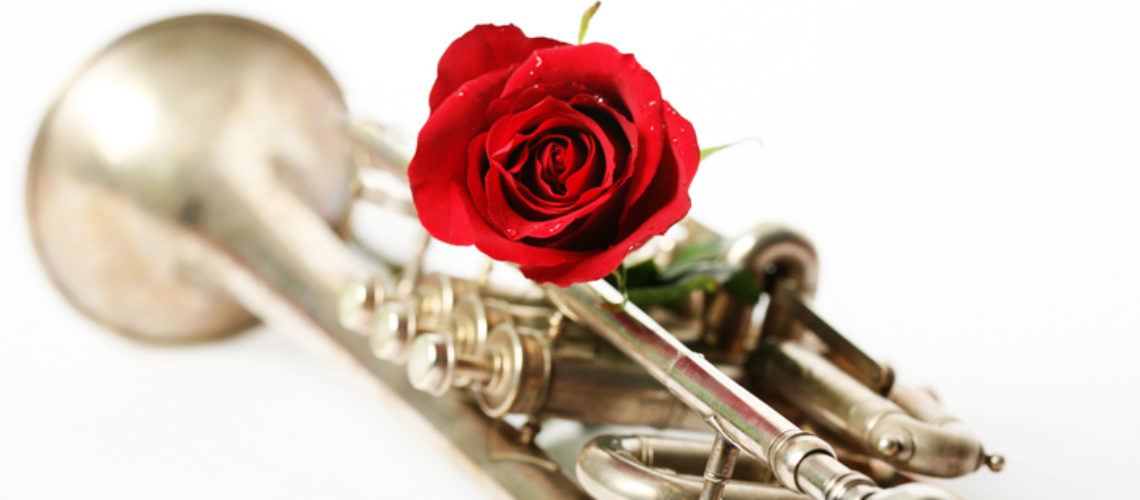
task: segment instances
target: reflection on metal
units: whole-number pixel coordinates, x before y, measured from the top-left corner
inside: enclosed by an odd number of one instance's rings
[[[344,223],[357,203],[411,214],[400,157],[373,125],[350,120],[335,81],[313,56],[285,35],[252,21],[223,16],[189,16],[156,23],[124,36],[96,56],[71,82],[42,124],[29,168],[27,209],[38,253],[55,283],[75,306],[109,328],[146,341],[173,343],[208,340],[239,330],[258,318],[277,328],[302,331],[335,344],[453,441],[460,459],[476,465],[511,494],[522,498],[578,498],[587,493],[602,498],[811,498],[815,499],[952,498],[942,490],[910,481],[909,471],[948,477],[1002,465],[927,393],[893,383],[893,373],[842,336],[809,307],[818,274],[815,250],[800,233],[778,226],[763,226],[730,244],[722,260],[747,270],[770,304],[760,323],[753,306],[723,288],[643,312],[603,282],[557,287],[506,288],[486,278],[466,280],[426,270],[426,242],[411,262],[362,262]],[[600,437],[580,451],[575,482],[536,444],[544,419],[571,419],[591,424],[711,431],[712,445],[648,436]],[[719,237],[693,221],[684,222],[677,238],[661,242],[654,260],[665,264],[684,247]],[[834,446],[801,428],[819,429],[836,438]],[[370,184],[364,177],[380,172],[396,183]],[[516,429],[500,418],[508,415],[527,422]],[[881,485],[843,462],[885,479]]]
[[[304,331],[334,341],[450,438],[462,459],[474,464],[513,495],[532,498],[580,498],[581,492],[568,478],[516,461],[495,460],[487,455],[488,439],[498,427],[477,408],[457,398],[434,398],[407,385],[405,370],[373,356],[368,337],[341,326],[343,294],[361,280],[370,279],[389,292],[395,280],[376,268],[360,266],[335,231],[350,209],[350,186],[355,173],[339,124],[346,112],[339,90],[324,68],[304,49],[281,33],[254,22],[226,16],[191,16],[149,25],[116,41],[85,66],[48,115],[41,128],[29,170],[28,203],[30,223],[40,257],[60,289],[81,310],[114,330],[148,341],[177,342],[208,340],[246,327],[255,316],[278,328]],[[74,89],[122,84],[145,91],[156,112],[149,142],[126,152],[91,125],[107,123],[105,118],[86,115],[102,108],[84,100],[97,96]],[[500,450],[513,446],[519,455],[541,452],[512,440],[496,444]]]
[[[603,435],[594,439],[583,448],[577,461],[577,476],[583,487],[598,499],[652,498],[657,499],[695,499],[705,489],[706,479],[699,475],[701,464],[711,454],[709,443],[648,436],[621,436]],[[726,483],[719,498],[732,499],[779,500],[805,500],[809,497],[774,484],[762,463],[752,460],[751,469],[763,471],[759,475],[743,476],[737,475],[735,480]],[[747,461],[743,455],[740,462]]]
[[[792,400],[815,421],[853,442],[862,443],[865,453],[896,466],[924,474],[942,477],[957,477],[975,470],[988,461],[980,443],[956,420],[946,417],[927,396],[915,390],[896,385],[891,400],[885,399],[852,378],[815,352],[790,342],[777,342],[765,345],[759,358],[764,360],[761,378],[766,381],[767,387]],[[909,407],[906,411],[895,400]]]

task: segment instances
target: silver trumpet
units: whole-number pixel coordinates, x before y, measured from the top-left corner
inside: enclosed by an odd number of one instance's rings
[[[725,244],[720,258],[745,270],[767,305],[760,308],[725,289],[695,291],[667,304],[639,309],[604,281],[562,287],[504,287],[484,278],[464,279],[426,271],[420,255],[408,262],[382,262],[355,240],[347,222],[355,204],[381,205],[407,215],[412,209],[406,192],[361,182],[367,172],[384,171],[399,180],[404,163],[382,137],[350,122],[337,84],[313,55],[283,33],[246,19],[205,15],[168,19],[127,34],[99,53],[73,79],[42,123],[30,165],[27,205],[37,251],[54,282],[75,306],[108,328],[145,341],[178,343],[219,338],[261,321],[329,341],[418,410],[470,460],[514,496],[527,498],[686,498],[945,499],[952,494],[918,480],[916,474],[949,478],[1003,465],[927,392],[897,384],[891,369],[867,355],[825,322],[810,306],[817,275],[816,254],[808,239],[785,227],[765,226]],[[534,440],[550,418],[610,426],[648,426],[666,430],[659,435],[601,434],[581,449],[573,466],[560,467]],[[656,243],[662,263],[695,244],[722,239],[693,221]],[[712,431],[704,440],[667,429]]]

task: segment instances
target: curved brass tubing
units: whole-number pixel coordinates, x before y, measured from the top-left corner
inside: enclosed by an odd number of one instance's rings
[[[939,477],[957,477],[974,471],[984,464],[989,464],[992,469],[1000,468],[1001,456],[987,456],[982,445],[957,420],[950,416],[926,393],[896,385],[888,400],[875,393],[835,366],[815,351],[788,341],[767,343],[758,350],[759,374],[763,385],[791,402],[815,420],[852,442],[860,444],[869,454],[902,469]]]
[[[576,476],[584,488],[596,499],[623,499],[634,498],[664,500],[697,498],[705,482],[699,472],[710,452],[710,444],[705,442],[639,435],[602,435],[591,440],[580,452],[576,465]],[[804,500],[808,497],[778,486],[749,481],[729,481],[724,491],[723,499],[784,500]],[[743,454],[738,458],[737,469],[767,470],[760,461]]]
[[[662,500],[693,499],[701,493],[704,479],[690,472],[701,468],[710,451],[709,443],[682,439],[636,435],[600,435],[583,447],[576,464],[576,475],[580,484],[595,498],[602,500],[622,500],[632,498]],[[758,460],[743,453],[738,459],[736,478],[728,482],[723,491],[723,500],[805,500],[811,497],[767,483],[772,473]],[[873,493],[865,500],[946,500],[946,493],[934,486],[921,483],[907,483]]]
[[[804,299],[810,299],[814,294],[818,281],[818,261],[816,250],[807,238],[794,230],[781,225],[769,223],[759,225],[735,239],[729,246],[723,259],[728,263],[747,269],[755,280],[758,289],[768,292],[779,282],[790,280]],[[790,315],[790,309],[786,307],[773,308],[765,319],[763,331],[756,329],[752,323],[754,304],[742,300],[727,290],[721,290],[711,300],[705,316],[708,343],[730,355],[742,354],[755,348],[759,336],[764,336],[777,329],[782,336],[798,338],[804,329]]]

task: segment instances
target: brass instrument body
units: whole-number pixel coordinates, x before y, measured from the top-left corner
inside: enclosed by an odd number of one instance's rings
[[[229,334],[252,323],[251,313],[278,328],[297,330],[333,341],[393,391],[416,408],[470,460],[516,497],[581,498],[580,490],[563,476],[517,461],[489,458],[490,440],[501,428],[475,407],[455,398],[436,398],[408,387],[403,370],[373,356],[367,340],[339,326],[338,297],[350,280],[376,271],[357,265],[331,226],[345,217],[352,171],[349,142],[337,133],[345,108],[336,84],[310,54],[286,36],[257,23],[224,16],[190,16],[149,25],[118,40],[84,68],[47,117],[40,131],[29,175],[28,206],[37,249],[54,282],[79,309],[114,330],[146,340],[164,342],[198,341]],[[83,100],[109,98],[84,88],[115,88],[121,85],[144,94],[157,122],[136,149],[108,151],[97,129],[108,116],[89,116],[101,105]],[[537,454],[532,445],[501,438],[495,446],[517,455]]]
[[[346,130],[347,109],[332,77],[309,52],[283,34],[254,22],[223,16],[190,16],[156,23],[122,37],[93,59],[68,87],[41,126],[28,177],[28,209],[36,247],[53,280],[75,306],[111,329],[152,342],[185,342],[216,338],[243,328],[257,318],[284,329],[301,331],[337,346],[422,415],[510,494],[525,498],[577,498],[585,493],[604,498],[635,494],[658,498],[824,498],[831,499],[948,498],[946,493],[918,483],[884,489],[835,458],[853,453],[893,468],[949,477],[1000,464],[927,394],[895,384],[893,373],[851,344],[810,309],[818,272],[814,248],[802,235],[778,226],[763,227],[733,242],[723,259],[747,269],[770,299],[763,323],[757,324],[754,307],[721,289],[672,310],[641,311],[603,282],[531,290],[526,297],[495,289],[491,284],[424,272],[420,259],[398,266],[366,262],[345,242],[346,221],[356,200],[410,212],[406,197],[361,188],[356,158],[378,158],[384,169],[399,176],[399,155],[359,130]],[[583,449],[576,462],[577,481],[559,472],[556,462],[533,443],[543,420],[551,417],[600,424],[714,431],[713,445],[662,438],[600,436]],[[843,441],[837,450],[795,424],[820,426]],[[773,396],[799,412],[794,423],[756,396]],[[690,244],[717,236],[689,222]],[[517,430],[498,419],[518,414],[528,421]],[[685,334],[671,335],[652,318],[666,318]],[[692,468],[704,463],[704,475],[665,472]]]

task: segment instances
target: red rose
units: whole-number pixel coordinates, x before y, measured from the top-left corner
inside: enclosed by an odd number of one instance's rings
[[[634,58],[604,44],[571,45],[545,38],[527,38],[516,26],[477,26],[450,45],[439,61],[438,76],[430,95],[431,115],[419,134],[417,150],[408,172],[417,212],[425,228],[439,240],[458,245],[474,245],[491,258],[518,263],[524,275],[536,281],[563,285],[603,278],[617,268],[627,254],[681,219],[691,207],[687,191],[699,163],[699,151],[692,126],[662,98],[657,82]]]

